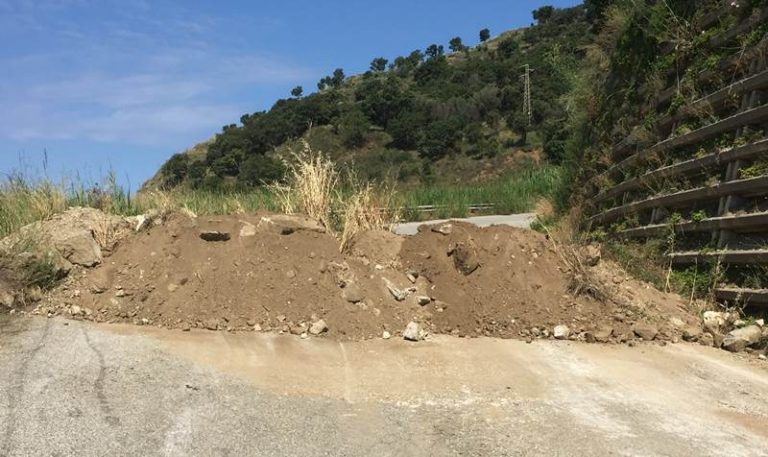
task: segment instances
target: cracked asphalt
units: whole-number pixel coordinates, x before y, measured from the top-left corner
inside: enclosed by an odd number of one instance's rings
[[[274,335],[183,332],[137,327],[111,326],[56,319],[0,316],[0,456],[92,456],[115,455],[160,456],[568,456],[575,455],[768,456],[768,371],[765,363],[694,345],[643,345],[634,348],[543,341],[527,345],[520,341],[440,337],[419,344],[380,340],[352,343]]]

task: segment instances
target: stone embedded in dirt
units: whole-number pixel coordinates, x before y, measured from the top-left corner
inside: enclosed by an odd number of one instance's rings
[[[417,298],[416,296],[417,303],[422,306],[424,306],[430,303],[431,302],[431,298],[427,296],[418,296]]]
[[[241,238],[254,237],[257,233],[257,228],[254,224],[248,223],[250,222],[241,221],[243,225],[240,230],[239,235]]]
[[[262,217],[256,228],[261,231],[283,235],[289,235],[298,231],[307,231],[319,233],[325,233],[325,228],[318,222],[308,217],[300,215],[273,215]]]
[[[328,325],[323,319],[319,319],[313,323],[309,328],[309,333],[315,336],[317,336],[328,331]]]
[[[208,242],[222,242],[229,241],[230,237],[229,233],[212,230],[205,230],[200,232],[200,238]]]
[[[4,306],[8,308],[12,308],[15,302],[15,300],[14,295],[9,292],[5,290],[0,290],[0,305]]]
[[[755,322],[755,324],[761,327],[765,326],[764,325],[764,319],[757,319]]]
[[[191,330],[191,325],[187,322],[183,322],[180,326],[181,331],[187,332]]]
[[[406,327],[403,333],[403,338],[408,341],[419,341],[424,339],[425,333],[421,325],[417,322],[411,321]]]
[[[554,327],[553,332],[554,338],[559,340],[563,340],[567,339],[570,335],[570,329],[565,325],[559,325]]]
[[[734,330],[728,333],[723,340],[722,347],[727,350],[733,352],[740,352],[749,346],[751,346],[759,342],[762,335],[762,331],[760,327],[756,325],[752,325]]]
[[[703,333],[699,338],[698,340],[699,344],[704,345],[702,346],[712,347],[714,344],[714,339],[711,333]]]
[[[701,328],[693,325],[689,325],[682,328],[682,336],[685,341],[692,342],[697,341],[701,337],[703,332]]]
[[[587,265],[592,267],[597,266],[601,259],[601,250],[599,246],[595,245],[589,245],[584,247],[583,252],[584,261]]]
[[[393,297],[398,301],[402,301],[406,299],[409,293],[407,289],[405,290],[397,288],[392,282],[385,278],[384,279],[387,288]]]
[[[473,247],[469,247],[463,244],[458,244],[450,250],[450,254],[453,258],[455,267],[462,273],[465,275],[470,275],[480,266],[479,259],[475,249]]]
[[[78,316],[82,314],[83,312],[81,307],[76,305],[72,305],[69,310],[71,315],[74,316]]]
[[[209,319],[205,321],[204,325],[206,329],[216,331],[214,330],[218,330],[219,326],[219,323],[217,319]]]
[[[344,299],[348,302],[353,303],[357,303],[361,302],[366,298],[362,290],[356,283],[352,282],[348,282],[342,291],[342,295]]]
[[[292,322],[288,324],[289,330],[290,333],[294,335],[300,335],[303,333],[307,332],[309,328],[308,324],[303,322],[298,324],[293,324]]]
[[[390,339],[391,337],[391,333],[385,330],[382,334],[382,339]]]
[[[453,229],[453,225],[451,224],[442,224],[437,226],[433,226],[431,229],[432,232],[439,233],[446,236],[451,234]]]
[[[654,326],[649,324],[641,323],[636,323],[632,328],[633,333],[645,341],[652,341],[656,337],[658,333],[658,329]]]
[[[76,229],[52,234],[54,246],[66,260],[73,264],[88,267],[92,267],[101,263],[103,258],[101,248],[94,238],[93,233],[89,230],[82,229],[80,230]]]
[[[670,325],[675,328],[680,329],[681,329],[686,326],[686,324],[683,320],[678,317],[671,317],[669,320]]]
[[[703,322],[704,328],[717,333],[721,332],[729,321],[731,317],[729,313],[725,312],[709,311],[703,312]]]

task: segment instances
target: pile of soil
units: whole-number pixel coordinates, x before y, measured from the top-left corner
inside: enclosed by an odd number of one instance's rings
[[[605,341],[631,340],[633,325],[648,321],[661,330],[658,338],[671,339],[680,334],[679,328],[698,320],[685,311],[685,305],[676,295],[645,293],[647,286],[623,277],[617,282],[615,274],[607,282],[629,295],[627,302],[601,302],[586,296],[575,297],[568,291],[572,275],[552,243],[543,234],[504,226],[481,228],[459,222],[437,226],[422,226],[417,236],[401,237],[381,230],[360,234],[347,254],[341,254],[337,239],[306,218],[262,214],[195,218],[178,213],[121,240],[95,268],[78,268],[38,306],[36,313],[69,316],[101,322],[122,322],[182,329],[283,331],[298,334],[321,332],[338,339],[380,338],[384,332],[400,336],[410,321],[419,322],[428,332],[461,336],[550,337],[555,325],[568,325],[571,339],[590,339],[591,334],[608,331]],[[309,328],[322,319],[326,325]],[[673,316],[677,326],[668,323]]]

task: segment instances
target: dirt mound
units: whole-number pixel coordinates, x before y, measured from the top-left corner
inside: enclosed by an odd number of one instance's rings
[[[674,338],[676,330],[666,328],[669,316],[678,316],[681,323],[695,321],[675,304],[637,302],[627,306],[601,303],[586,297],[575,297],[568,293],[570,275],[551,242],[539,233],[507,227],[480,228],[460,223],[423,228],[414,237],[402,238],[382,231],[361,234],[348,254],[340,254],[338,240],[307,219],[263,214],[196,218],[178,215],[123,240],[95,268],[80,268],[49,296],[47,303],[38,307],[38,313],[62,314],[102,322],[123,322],[183,329],[271,330],[303,334],[327,333],[339,339],[381,337],[384,332],[400,336],[410,321],[417,321],[427,332],[464,336],[551,337],[556,325],[568,326],[567,333],[560,327],[559,338],[590,339],[593,333],[615,342],[632,338],[632,325],[649,320],[660,329],[659,338]],[[628,281],[623,287],[642,287]]]

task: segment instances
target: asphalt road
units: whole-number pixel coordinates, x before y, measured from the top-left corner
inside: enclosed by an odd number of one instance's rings
[[[99,325],[57,319],[0,317],[0,456],[515,456],[519,455],[768,456],[768,369],[765,363],[694,345],[603,346],[549,341],[529,343],[508,340],[439,338],[412,344],[397,340],[349,343],[275,335],[172,331],[137,327]]]
[[[392,230],[399,235],[414,235],[418,233],[418,227],[424,225],[430,225],[439,224],[455,220],[466,222],[482,227],[486,227],[494,225],[507,225],[520,228],[530,228],[530,224],[535,220],[535,213],[522,213],[524,214],[479,216],[459,219],[444,219],[427,221],[396,224]]]

